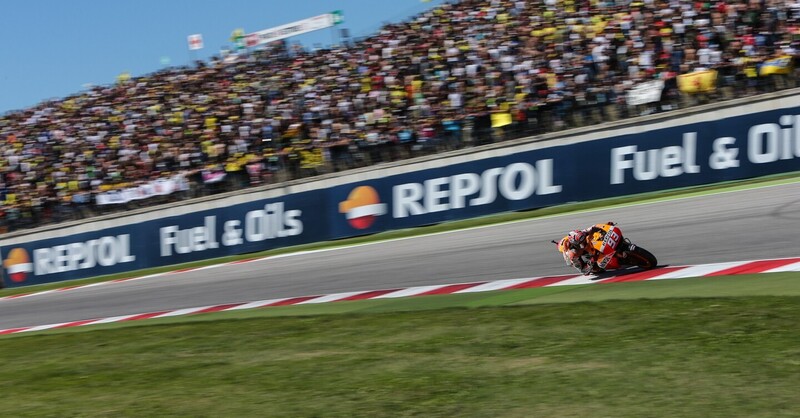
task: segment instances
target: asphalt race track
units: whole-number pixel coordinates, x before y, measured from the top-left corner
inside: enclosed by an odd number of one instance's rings
[[[248,263],[23,298],[0,300],[0,329],[40,325],[114,316],[276,298],[425,285],[520,278],[572,273],[549,240],[560,238],[569,230],[611,220],[617,222],[627,237],[656,254],[661,265],[679,265],[800,256],[800,183],[784,185],[555,217],[301,255],[269,259]]]

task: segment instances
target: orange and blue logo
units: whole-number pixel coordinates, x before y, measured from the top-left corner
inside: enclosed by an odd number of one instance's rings
[[[383,215],[387,213],[387,205],[381,202],[378,194],[376,190],[369,186],[359,186],[351,191],[347,199],[339,204],[339,212],[345,214],[349,224],[356,229],[366,229],[373,225],[377,216]]]
[[[4,260],[3,265],[6,270],[8,278],[12,281],[17,283],[22,282],[26,279],[29,273],[33,272],[33,265],[26,250],[22,248],[14,248],[9,252],[8,257]]]

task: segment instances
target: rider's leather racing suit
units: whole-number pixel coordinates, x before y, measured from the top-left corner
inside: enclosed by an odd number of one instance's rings
[[[601,270],[597,263],[599,254],[592,245],[592,238],[595,233],[603,230],[594,225],[582,230],[577,230],[573,231],[566,237],[565,246],[568,250],[567,255],[572,265],[579,270],[585,275],[589,275],[597,273]],[[568,239],[573,236],[572,240]],[[569,241],[576,242],[573,244]]]

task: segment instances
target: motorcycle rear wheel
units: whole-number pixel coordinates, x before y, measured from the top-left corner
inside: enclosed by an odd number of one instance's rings
[[[644,269],[651,269],[657,267],[657,260],[655,256],[647,250],[641,247],[637,246],[632,250],[628,252],[628,262],[633,265],[637,266]]]

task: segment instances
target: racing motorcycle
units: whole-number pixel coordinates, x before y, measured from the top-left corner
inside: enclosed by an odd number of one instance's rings
[[[631,267],[639,267],[643,269],[651,269],[657,267],[657,259],[651,252],[633,243],[623,236],[621,229],[613,222],[602,224],[596,224],[590,231],[588,249],[580,256],[585,263],[589,262],[594,254],[596,261],[596,268],[591,272],[596,274],[604,271],[620,269]],[[575,254],[569,246],[569,235],[559,241],[551,240],[562,254],[567,264],[571,266],[577,266],[574,260]]]

